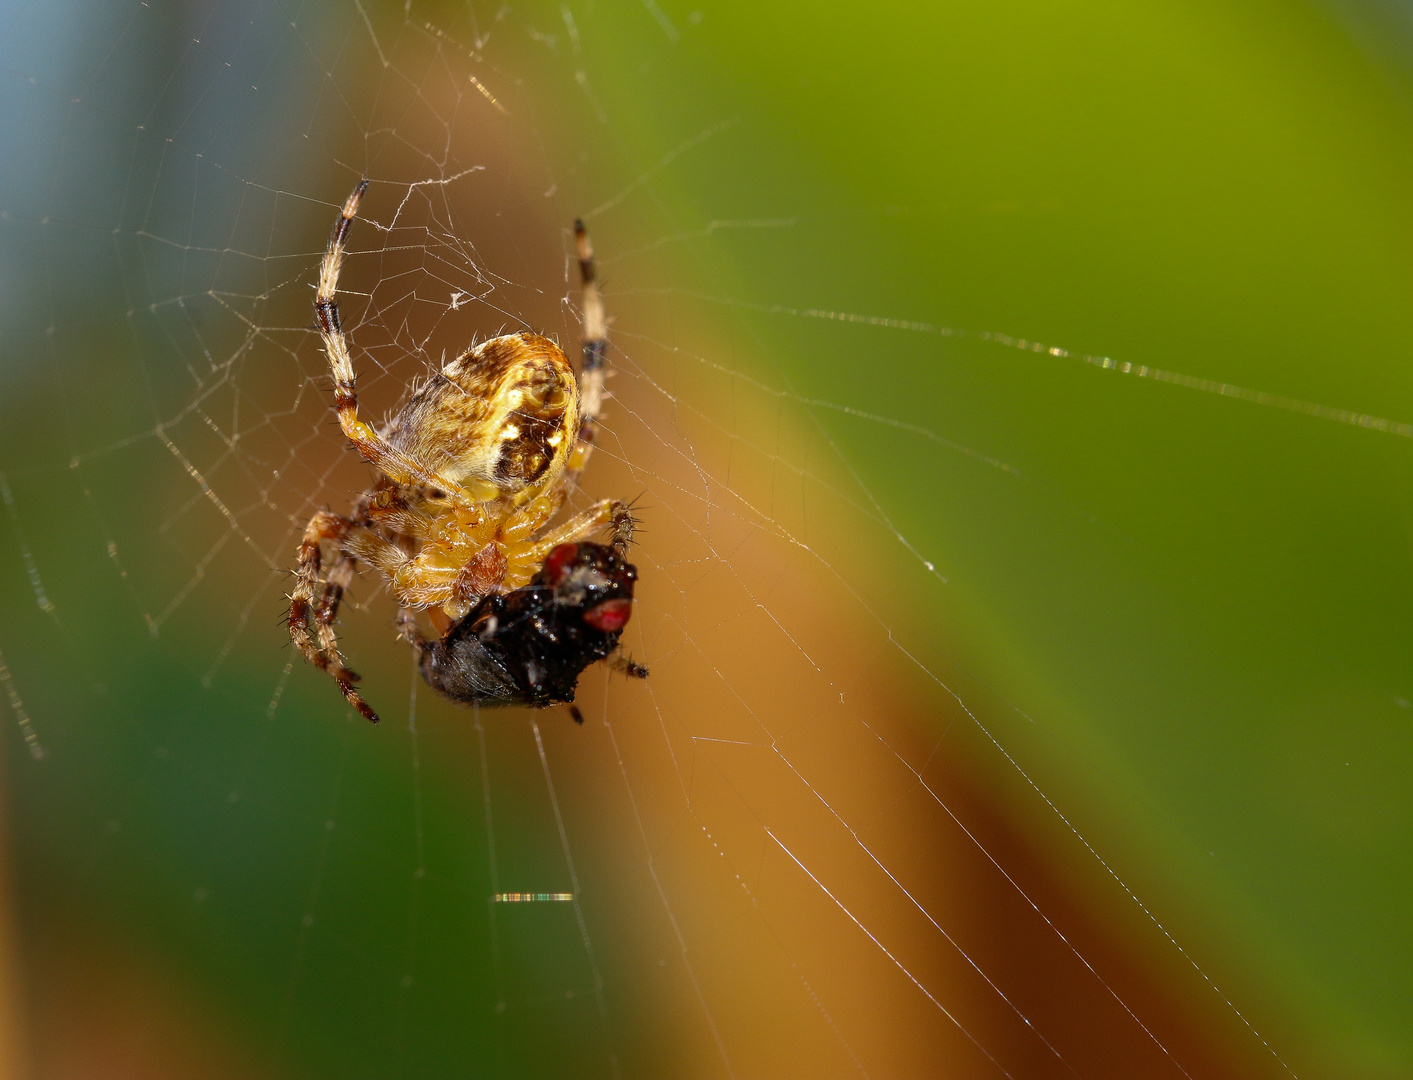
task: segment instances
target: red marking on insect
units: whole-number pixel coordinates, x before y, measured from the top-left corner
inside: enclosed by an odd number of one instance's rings
[[[613,599],[601,603],[584,613],[584,621],[601,631],[608,633],[619,631],[626,625],[631,613],[632,601],[625,599]]]
[[[568,565],[576,559],[579,553],[579,545],[572,543],[560,545],[554,548],[546,558],[543,568],[546,581],[551,587],[556,586],[564,579],[568,572]]]

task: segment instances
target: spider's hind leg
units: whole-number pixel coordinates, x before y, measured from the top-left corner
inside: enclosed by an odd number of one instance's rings
[[[341,429],[365,461],[398,484],[420,484],[445,489],[454,503],[470,510],[473,506],[465,490],[441,477],[410,455],[392,445],[359,416],[356,380],[348,340],[343,329],[337,299],[338,283],[346,253],[347,240],[369,182],[364,180],[358,183],[344,203],[319,268],[315,300],[316,319],[334,383],[335,407]]]

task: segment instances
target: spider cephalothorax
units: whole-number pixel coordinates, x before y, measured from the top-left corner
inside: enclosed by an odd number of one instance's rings
[[[577,678],[589,663],[612,656],[629,615],[636,570],[626,559],[635,523],[625,503],[605,499],[557,526],[549,527],[588,460],[604,395],[605,320],[587,234],[575,223],[584,298],[584,364],[578,378],[557,343],[529,332],[498,336],[467,350],[435,372],[378,431],[359,418],[353,368],[335,297],[347,237],[367,186],[365,180],[345,202],[320,268],[315,311],[333,376],[336,407],[342,431],[380,475],[347,517],[321,510],[309,521],[299,548],[296,583],[289,612],[290,637],[309,661],[331,674],[348,700],[370,721],[378,719],[353,685],[359,678],[342,663],[333,626],[344,591],[361,564],[384,576],[399,604],[398,632],[415,647],[428,683],[452,700],[475,704],[548,704],[572,701]],[[316,605],[325,542],[338,552]],[[417,626],[417,611],[426,611],[439,636],[428,640]],[[613,533],[610,545],[578,543],[609,525]],[[620,666],[635,676],[646,670],[624,659]]]

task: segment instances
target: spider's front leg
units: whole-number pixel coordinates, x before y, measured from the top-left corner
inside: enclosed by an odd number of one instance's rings
[[[551,551],[560,545],[588,539],[605,525],[613,524],[613,538],[610,542],[621,555],[625,555],[632,539],[634,523],[629,507],[620,500],[603,499],[539,539],[507,545],[506,551],[507,567],[504,577],[504,586],[507,590],[517,588],[527,583],[538,571]]]
[[[604,525],[611,525],[612,531],[610,542],[620,556],[626,556],[633,539],[636,523],[629,506],[621,500],[603,499],[567,522],[553,533],[537,542],[537,547],[545,554],[559,544],[586,539]]]

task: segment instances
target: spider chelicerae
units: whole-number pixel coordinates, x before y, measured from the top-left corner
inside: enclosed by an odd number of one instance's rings
[[[378,477],[345,517],[325,509],[312,516],[301,539],[288,617],[290,637],[308,661],[332,676],[346,699],[369,721],[379,720],[354,685],[360,678],[341,661],[334,627],[343,595],[361,565],[384,577],[398,603],[397,633],[414,647],[423,677],[436,691],[457,702],[485,705],[572,703],[578,678],[587,665],[605,658],[631,676],[645,677],[648,671],[621,653],[618,640],[631,614],[636,569],[627,559],[635,522],[627,503],[606,498],[562,523],[550,526],[589,460],[605,395],[606,321],[590,244],[581,221],[574,226],[583,293],[582,367],[578,379],[557,343],[530,331],[495,337],[466,350],[415,387],[407,401],[377,430],[360,418],[348,341],[341,327],[336,294],[348,236],[369,183],[361,181],[345,202],[319,267],[315,313],[333,378],[336,412],[343,432]],[[417,623],[423,610],[437,633],[428,638]],[[325,544],[337,553],[327,575],[322,574]],[[606,544],[588,542],[601,529],[610,533]]]

